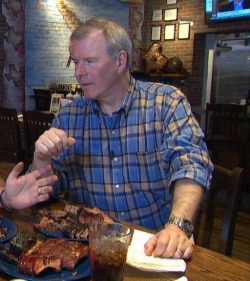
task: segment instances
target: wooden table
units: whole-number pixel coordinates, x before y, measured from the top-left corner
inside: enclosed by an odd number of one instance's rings
[[[217,253],[195,245],[193,256],[191,259],[187,261],[187,268],[185,273],[165,273],[147,272],[139,270],[128,265],[125,272],[124,281],[173,281],[185,275],[189,281],[237,281],[250,281],[250,265],[242,261],[221,255]],[[19,230],[28,230],[33,231],[34,212],[40,207],[38,206],[18,212],[14,212],[10,213],[4,210],[0,209],[0,215],[11,220],[17,224]],[[64,200],[55,200],[39,206],[45,206],[54,209],[63,209],[65,202]],[[5,281],[13,279],[0,271],[0,281]],[[146,230],[136,225],[128,223],[131,228],[131,226],[135,229]],[[86,277],[83,281],[88,281],[91,279]],[[148,230],[149,232],[153,231]]]

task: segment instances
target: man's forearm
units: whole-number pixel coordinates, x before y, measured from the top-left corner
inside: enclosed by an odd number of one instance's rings
[[[44,167],[48,165],[51,165],[51,158],[43,159],[45,160],[40,160],[40,159],[36,157],[35,152],[34,155],[32,163],[29,170],[31,171],[29,172],[35,171],[33,170],[37,170]],[[54,174],[52,168],[51,171],[47,173],[44,173],[42,177],[47,177]]]
[[[171,212],[170,217],[175,217],[182,218],[186,219],[190,221],[194,224],[195,222],[196,216],[201,204],[202,200],[203,200],[204,192],[203,188],[197,183],[195,181],[188,179],[182,179],[184,180],[180,180],[175,183],[174,192],[173,203]]]

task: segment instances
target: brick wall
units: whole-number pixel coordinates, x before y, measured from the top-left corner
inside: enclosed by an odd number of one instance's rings
[[[70,82],[75,82],[73,65],[66,67],[69,55],[68,49],[69,37],[73,29],[79,24],[95,16],[103,16],[112,19],[116,21],[128,29],[129,25],[129,4],[116,0],[70,0],[52,1],[48,0],[30,1],[21,0],[12,2],[10,6],[9,1],[1,1],[0,26],[0,71],[1,75],[0,86],[0,104],[9,107],[14,107],[20,110],[25,106],[26,109],[34,109],[34,99],[29,98],[33,93],[32,87],[39,87],[51,82],[65,83]],[[26,14],[22,16],[25,21],[25,25],[19,25],[18,28],[25,30],[25,36],[21,42],[25,42],[25,72],[22,73],[25,78],[16,86],[12,76],[10,80],[6,79],[4,68],[9,65],[10,60],[14,61],[13,64],[17,61],[10,48],[6,48],[7,52],[5,55],[3,45],[5,44],[4,37],[9,36],[11,28],[17,23],[24,10]],[[6,24],[6,15],[13,21]],[[21,69],[15,69],[19,75]],[[19,59],[24,58],[24,53]],[[25,82],[25,86],[19,84]],[[21,97],[18,92],[22,91]],[[12,38],[14,43],[16,38]],[[9,43],[10,47],[14,44]],[[5,86],[2,85],[4,80]]]
[[[204,34],[208,33],[238,31],[249,29],[250,24],[249,20],[224,23],[208,26],[204,24],[204,0],[178,0],[176,5],[166,6],[166,0],[146,0],[144,9],[140,7],[117,0],[70,0],[60,1],[67,4],[64,12],[55,6],[57,1],[42,0],[38,1],[23,1],[25,5],[25,83],[26,108],[31,108],[33,105],[33,100],[28,97],[32,94],[32,86],[39,86],[44,85],[48,82],[68,82],[75,81],[73,67],[67,68],[66,65],[68,57],[68,39],[71,32],[72,25],[77,24],[77,19],[83,21],[97,15],[106,16],[120,23],[127,28],[131,27],[131,16],[135,15],[144,10],[144,22],[142,26],[142,45],[145,50],[152,44],[151,38],[152,12],[155,9],[165,9],[171,7],[178,7],[178,19],[185,18],[191,19],[194,21],[189,40],[177,40],[178,25],[176,29],[176,39],[172,41],[168,41],[160,40],[163,47],[163,54],[169,58],[174,56],[178,56],[182,59],[184,66],[191,74],[186,83],[188,97],[192,105],[200,105],[203,79],[204,53],[205,52],[204,45],[205,39]],[[0,104],[2,104],[3,91],[2,80],[3,54],[1,47],[3,43],[3,37],[6,33],[8,27],[1,12],[0,15],[0,70],[1,74],[0,85]],[[156,23],[162,25],[163,32],[165,22]],[[68,20],[64,17],[68,14]],[[69,15],[73,15],[74,21]],[[139,57],[135,57],[135,62]],[[177,24],[178,20],[173,23]],[[8,1],[4,1],[2,5]]]
[[[49,82],[67,83],[68,82],[76,82],[74,75],[74,67],[72,63],[69,68],[66,66],[69,56],[68,45],[69,41],[69,37],[72,31],[81,21],[83,22],[95,16],[104,16],[118,22],[126,28],[128,28],[129,20],[129,4],[120,2],[119,0],[69,0],[61,1],[65,5],[58,6],[55,1],[25,1],[25,26],[26,56],[26,107],[30,107],[30,99],[27,98],[32,94],[31,86],[42,86]]]
[[[163,37],[164,35],[164,26],[166,22],[162,21],[155,24],[162,25],[162,38],[161,42],[163,49],[163,54],[169,58],[176,56],[180,57],[186,69],[190,72],[191,76],[187,80],[186,86],[190,103],[195,106],[201,104],[201,98],[203,78],[203,72],[205,53],[205,33],[217,33],[232,32],[248,30],[250,31],[250,20],[233,21],[210,25],[206,25],[204,22],[204,0],[178,0],[176,5],[166,5],[166,0],[147,0],[145,6],[145,12],[144,23],[142,28],[143,40],[143,44],[144,48],[149,48],[152,43],[151,38],[151,26],[156,22],[152,22],[152,11],[156,9],[178,8],[178,19],[190,19],[194,21],[193,25],[190,29],[190,40],[177,40],[178,28],[178,21],[168,22],[167,23],[176,23],[175,40],[171,41],[164,41]]]

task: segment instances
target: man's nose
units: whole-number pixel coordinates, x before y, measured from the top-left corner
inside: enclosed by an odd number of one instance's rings
[[[86,76],[87,74],[87,70],[83,63],[81,63],[77,65],[75,69],[75,72],[76,76]]]

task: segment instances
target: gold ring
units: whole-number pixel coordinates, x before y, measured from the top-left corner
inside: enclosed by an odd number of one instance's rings
[[[41,187],[39,187],[38,190],[38,194],[40,197],[41,193]]]

